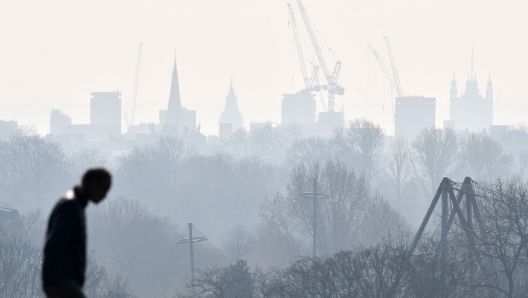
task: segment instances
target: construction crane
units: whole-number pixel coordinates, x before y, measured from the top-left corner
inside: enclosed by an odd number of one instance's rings
[[[397,86],[394,80],[393,75],[388,69],[385,64],[385,63],[381,57],[374,48],[369,45],[366,47],[368,47],[378,62],[382,69],[385,74],[389,80],[394,89],[397,90]]]
[[[318,60],[320,68],[322,68],[324,75],[328,85],[324,85],[323,89],[328,91],[328,112],[334,112],[335,102],[335,95],[344,95],[344,88],[338,85],[339,73],[340,75],[341,62],[337,61],[333,72],[329,72],[327,67],[326,62],[323,56],[316,37],[304,6],[301,0],[297,0],[298,5],[306,28],[315,52]]]
[[[290,18],[293,30],[296,46],[300,64],[303,76],[305,87],[304,92],[319,91],[321,88],[319,84],[318,76],[318,72],[319,68],[318,66],[312,64],[312,68],[313,70],[312,75],[309,79],[306,69],[302,49],[294,14],[293,9],[290,3],[287,4],[289,10]]]
[[[141,42],[138,47],[138,52],[136,68],[135,79],[134,91],[133,98],[132,107],[131,120],[130,124],[134,126],[135,115],[137,96],[138,86],[139,80],[140,64],[141,60],[142,48],[143,42]]]
[[[394,84],[399,97],[403,97],[403,91],[401,87],[399,76],[396,66],[393,54],[392,49],[389,38],[386,36],[384,36],[384,40],[385,39],[388,52],[391,65],[393,74]]]

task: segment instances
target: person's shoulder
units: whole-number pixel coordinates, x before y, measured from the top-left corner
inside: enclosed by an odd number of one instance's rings
[[[75,194],[73,190],[69,190],[59,199],[56,205],[57,210],[58,209],[70,209],[79,208],[78,203],[75,199]]]

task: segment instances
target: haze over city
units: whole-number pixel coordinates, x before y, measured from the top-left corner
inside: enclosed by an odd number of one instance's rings
[[[520,1],[362,1],[271,0],[267,1],[93,1],[89,2],[0,0],[0,297],[54,298],[68,296],[108,298],[159,297],[163,298],[436,297],[528,297],[528,87],[528,42],[526,38],[528,4]]]
[[[123,94],[123,110],[130,113],[138,44],[144,42],[138,94],[136,121],[156,122],[158,109],[166,108],[175,48],[178,56],[182,105],[197,111],[197,119],[206,135],[218,133],[217,123],[232,78],[246,126],[252,121],[273,121],[279,123],[281,93],[292,92],[292,69],[294,78],[293,91],[302,88],[302,80],[289,21],[288,10],[284,1],[247,2],[243,1],[168,2],[164,1],[143,2],[95,1],[83,4],[55,1],[50,3],[2,1],[0,5],[0,35],[3,45],[0,51],[0,99],[3,103],[0,118],[36,126],[40,134],[49,133],[49,111],[57,107],[72,117],[73,124],[89,123],[88,111],[90,92],[120,90]],[[494,124],[511,124],[522,121],[528,90],[520,83],[527,79],[525,54],[528,44],[522,37],[528,22],[523,16],[528,10],[528,5],[520,1],[501,3],[494,1],[475,2],[465,1],[451,1],[439,3],[425,3],[418,1],[372,1],[363,3],[346,1],[306,1],[305,5],[318,32],[342,63],[340,84],[347,89],[337,102],[343,101],[346,118],[368,117],[393,134],[390,112],[391,92],[390,84],[366,46],[370,44],[385,54],[383,36],[391,37],[396,63],[401,76],[404,93],[437,97],[437,127],[449,117],[449,86],[454,73],[460,86],[465,82],[470,71],[471,48],[474,47],[475,71],[482,90],[490,74],[497,92],[503,90]],[[324,52],[331,66],[335,61],[329,51]],[[328,49],[321,39],[323,51]]]

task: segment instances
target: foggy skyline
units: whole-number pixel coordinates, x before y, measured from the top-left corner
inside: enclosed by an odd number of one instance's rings
[[[281,95],[303,87],[285,0],[261,2],[227,1],[182,2],[170,3],[161,1],[128,3],[95,1],[87,4],[56,1],[49,3],[0,1],[0,36],[3,45],[0,49],[0,83],[1,119],[36,125],[40,134],[48,133],[50,109],[62,109],[76,124],[89,123],[89,100],[91,92],[120,90],[123,94],[123,110],[130,114],[138,43],[144,42],[135,122],[157,122],[158,110],[167,107],[175,48],[177,52],[182,106],[197,110],[197,119],[206,135],[218,133],[218,124],[232,77],[246,128],[250,121],[280,121]],[[519,1],[510,3],[483,2],[477,3],[449,1],[435,4],[413,1],[353,3],[342,1],[323,2],[305,0],[304,4],[313,23],[323,38],[319,40],[328,64],[332,67],[336,60],[325,48],[325,40],[342,63],[341,85],[345,88],[345,95],[337,97],[336,104],[340,107],[343,100],[346,120],[367,116],[392,135],[390,84],[366,46],[370,43],[388,61],[383,35],[390,37],[404,92],[437,98],[437,126],[449,118],[449,88],[454,73],[461,93],[470,69],[471,46],[474,47],[474,68],[481,93],[490,74],[496,95],[502,90],[495,124],[511,124],[526,121],[523,112],[527,107],[528,90],[524,86],[528,61],[523,55],[528,45],[522,38],[528,20],[524,20],[528,5]],[[305,57],[308,62],[311,56],[305,46]],[[295,2],[291,1],[299,17]],[[367,115],[367,96],[369,101],[369,110]]]

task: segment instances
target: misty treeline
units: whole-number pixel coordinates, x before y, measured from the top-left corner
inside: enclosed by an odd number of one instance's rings
[[[528,222],[528,185],[516,179],[506,181],[500,180],[483,188],[478,199],[483,224],[468,227],[460,218],[455,218],[452,228],[448,235],[446,252],[442,255],[440,228],[423,236],[413,254],[409,255],[409,245],[413,239],[411,234],[403,231],[388,235],[375,245],[370,246],[360,245],[319,258],[301,258],[282,269],[262,270],[258,268],[251,270],[245,260],[239,260],[228,266],[201,270],[198,278],[189,282],[174,297],[260,297],[362,297],[366,298],[399,297],[528,297]]]
[[[114,173],[114,184],[108,199],[99,206],[88,206],[89,248],[91,252],[86,290],[90,297],[238,297],[295,297],[294,293],[302,288],[303,297],[344,297],[391,297],[458,297],[464,293],[491,293],[491,297],[500,295],[509,281],[502,268],[500,258],[485,256],[495,271],[471,270],[471,284],[464,284],[469,274],[464,267],[468,252],[463,240],[449,241],[450,256],[442,265],[439,260],[437,230],[425,236],[418,249],[419,254],[407,262],[402,258],[412,236],[443,175],[460,182],[465,175],[493,186],[498,176],[509,181],[523,181],[528,163],[528,136],[526,127],[520,125],[512,127],[498,138],[480,134],[458,135],[452,130],[425,129],[414,140],[387,137],[379,126],[364,119],[356,119],[329,138],[306,138],[294,127],[287,129],[266,128],[249,132],[237,130],[231,139],[199,149],[175,137],[164,136],[109,161],[95,148],[66,153],[60,145],[33,134],[21,134],[0,141],[0,206],[16,208],[24,215],[24,232],[1,235],[0,266],[0,291],[5,290],[0,297],[38,297],[40,280],[40,257],[46,219],[53,204],[61,194],[74,185],[87,167],[105,165]],[[299,197],[300,193],[311,191],[316,177],[319,191],[330,197],[318,201],[317,248],[319,259],[310,259],[312,249],[313,217],[312,200]],[[178,244],[178,239],[188,237],[187,222],[191,222],[211,240],[193,245],[197,280],[190,282],[190,260],[188,244]],[[524,242],[514,269],[512,292],[521,291],[517,283],[524,275],[527,252]],[[402,275],[397,285],[389,287],[398,274]],[[452,238],[462,235],[455,227]],[[7,278],[15,271],[18,279]],[[493,223],[492,213],[486,223]],[[7,257],[8,250],[17,255]]]
[[[18,220],[12,220],[2,225],[0,229],[0,297],[26,298],[35,297],[45,297],[41,289],[42,243],[44,219],[42,211],[33,211],[24,215]],[[87,273],[84,290],[88,297],[103,298],[134,298],[129,289],[128,282],[119,272],[111,273],[107,271],[105,267],[99,264],[94,258],[93,254],[89,254],[87,262]]]

